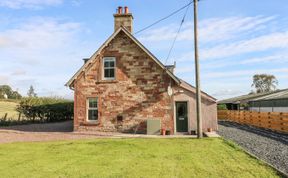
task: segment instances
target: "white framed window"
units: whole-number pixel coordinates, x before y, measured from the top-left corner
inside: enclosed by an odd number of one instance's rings
[[[106,80],[113,80],[115,79],[116,67],[116,58],[114,57],[104,57],[103,60],[103,78]]]
[[[97,121],[98,119],[98,98],[88,98],[87,101],[87,120],[90,121]]]

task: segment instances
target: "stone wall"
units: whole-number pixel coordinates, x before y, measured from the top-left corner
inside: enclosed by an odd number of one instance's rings
[[[171,79],[158,65],[123,32],[120,32],[101,53],[94,62],[90,64],[84,72],[82,72],[74,82],[75,94],[74,130],[90,130],[113,131],[132,131],[136,128],[140,131],[145,132],[146,126],[145,120],[150,119],[161,119],[162,128],[170,129],[173,134],[173,127],[174,129],[172,98],[169,97],[166,90]],[[109,57],[116,57],[116,79],[112,81],[106,81],[102,80],[102,58],[106,56]],[[90,97],[98,97],[98,123],[89,123],[86,119],[86,100]],[[116,119],[121,117],[123,117],[123,122]],[[171,85],[174,85],[173,80]]]
[[[130,14],[114,14],[114,31],[116,31],[122,26],[126,28],[130,33],[133,33],[133,18],[132,14],[128,13]]]

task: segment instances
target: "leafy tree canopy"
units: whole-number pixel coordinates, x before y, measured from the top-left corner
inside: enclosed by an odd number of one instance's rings
[[[257,74],[253,76],[253,82],[251,86],[251,87],[255,87],[256,93],[261,93],[268,92],[276,90],[278,83],[278,81],[274,75],[264,74]]]
[[[0,99],[6,99],[5,96],[5,94],[8,98],[9,99],[20,99],[22,96],[17,92],[19,91],[13,91],[11,87],[8,85],[0,85]]]

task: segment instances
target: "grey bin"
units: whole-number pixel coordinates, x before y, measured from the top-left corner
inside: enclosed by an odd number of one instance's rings
[[[156,120],[148,119],[147,122],[147,135],[160,135],[160,131],[161,125],[160,120]]]

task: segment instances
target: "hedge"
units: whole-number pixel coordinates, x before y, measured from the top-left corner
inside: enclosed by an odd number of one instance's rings
[[[20,113],[22,113],[27,119],[32,121],[39,120],[42,122],[51,122],[69,120],[73,119],[73,102],[69,100],[61,99],[63,98],[37,97],[30,97],[26,98],[22,98],[20,103],[17,109]]]

